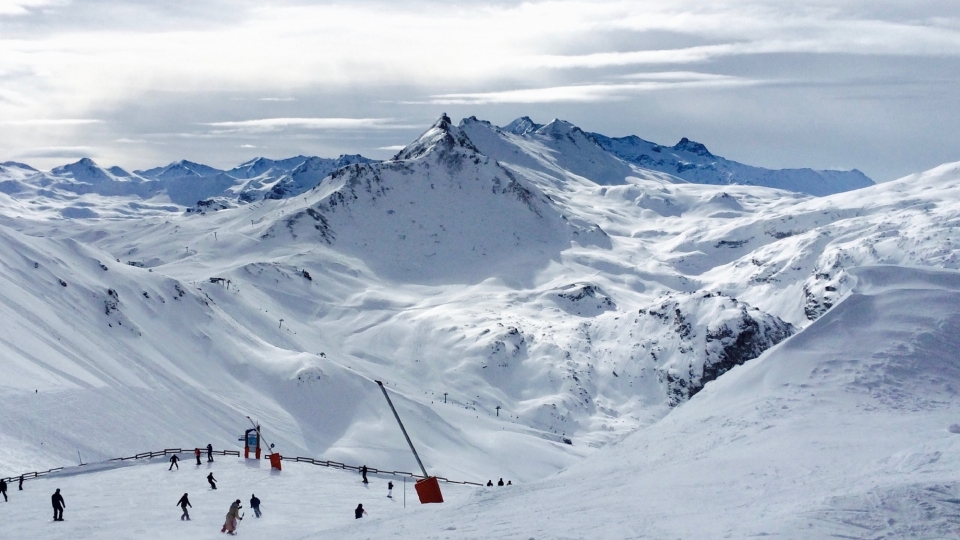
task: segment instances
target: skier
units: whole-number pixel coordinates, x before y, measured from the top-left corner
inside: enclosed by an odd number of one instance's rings
[[[260,518],[261,514],[259,507],[260,507],[260,499],[255,496],[255,494],[252,494],[250,502],[250,505],[253,510],[255,514],[255,517]]]
[[[19,484],[18,488],[21,492],[23,489],[24,476],[22,474],[19,478]]]
[[[216,479],[214,477],[212,472],[208,474],[207,479],[208,482],[213,490],[217,489],[216,483]]]
[[[368,513],[363,509],[362,504],[358,504],[357,508],[355,510],[355,519],[359,519],[364,515]]]
[[[195,448],[195,454],[198,467],[199,466],[201,465],[201,452],[200,448]]]
[[[387,497],[390,498],[392,498],[392,493],[393,485],[392,481],[389,481],[388,484],[388,493]]]
[[[178,456],[176,454],[172,455],[169,461],[170,461],[170,466],[167,470],[172,470],[175,465],[178,470],[179,470],[178,462],[179,460]]]
[[[506,485],[509,486],[513,485],[512,484],[512,481],[508,480]]]
[[[0,479],[0,492],[3,496],[6,503],[8,501],[7,496],[7,484],[5,480],[6,479]]]
[[[232,503],[226,517],[225,522],[221,530],[221,534],[225,532],[231,535],[236,535],[236,529],[238,525],[238,521],[242,520],[242,516],[238,515],[241,507],[240,501],[239,499]]]
[[[500,478],[497,484],[497,485],[502,487],[503,486],[505,485],[503,480],[504,479]]]
[[[206,448],[207,450],[207,461],[209,462],[213,462],[213,449],[212,444],[208,444]]]
[[[64,521],[62,516],[65,505],[65,501],[60,493],[60,489],[58,487],[51,498],[54,512],[54,521]]]
[[[184,493],[180,499],[177,504],[183,509],[183,513],[180,519],[183,520],[190,520],[190,517],[187,508],[192,506],[188,498],[188,494]]]
[[[493,486],[492,480],[488,480],[488,484],[487,482],[486,486],[491,487]]]
[[[367,477],[367,475],[368,469],[366,465],[363,465],[361,469],[361,473],[363,478],[362,481],[365,485],[369,483]]]

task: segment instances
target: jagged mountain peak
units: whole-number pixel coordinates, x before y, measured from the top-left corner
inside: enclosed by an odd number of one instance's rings
[[[683,137],[673,148],[674,150],[687,152],[706,157],[711,157],[713,156],[708,150],[704,144],[694,141],[692,141],[685,137]]]
[[[214,176],[224,171],[209,166],[183,159],[169,164],[162,167],[158,167],[142,171],[133,171],[138,174],[150,178],[161,180],[183,177],[199,177]]]
[[[524,135],[536,131],[544,125],[535,123],[529,116],[523,116],[516,119],[501,128],[502,131],[512,133],[516,135]]]
[[[460,127],[453,125],[448,115],[444,112],[435,123],[417,139],[394,156],[393,161],[417,159],[434,152],[448,153],[452,151],[461,150],[471,154],[479,154],[480,152]]]

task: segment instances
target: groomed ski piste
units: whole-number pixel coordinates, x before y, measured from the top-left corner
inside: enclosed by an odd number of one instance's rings
[[[404,482],[399,478],[368,474],[369,484],[363,484],[359,474],[301,463],[284,463],[284,471],[272,471],[267,460],[249,460],[228,456],[215,456],[213,463],[208,463],[205,455],[200,466],[195,465],[192,454],[184,454],[178,469],[168,470],[169,464],[164,457],[141,462],[70,468],[52,476],[24,482],[24,491],[18,491],[15,483],[2,515],[4,532],[19,538],[129,538],[133,539],[164,538],[202,539],[218,537],[230,504],[240,498],[244,515],[236,532],[244,538],[314,538],[318,532],[353,525],[355,507],[361,503],[368,514],[361,519],[394,519],[406,512],[430,518],[442,505],[420,505],[411,481],[406,481],[406,509],[404,505]],[[445,500],[455,503],[469,497],[474,489],[445,483],[443,489]],[[53,522],[50,497],[58,487],[65,499],[64,522]],[[176,503],[184,493],[189,493],[191,521],[180,521],[181,511]],[[254,493],[261,501],[262,517],[256,518],[248,502]],[[214,474],[219,489],[212,490],[205,479],[208,473]],[[393,497],[388,499],[387,481],[394,482]]]
[[[90,465],[11,485],[0,512],[3,529],[23,538],[217,538],[230,502],[240,498],[246,513],[238,535],[253,538],[644,538],[960,538],[960,401],[957,394],[960,318],[960,164],[948,164],[894,181],[819,197],[752,185],[698,184],[618,158],[567,122],[498,128],[472,118],[455,125],[444,116],[390,162],[349,164],[295,197],[183,207],[163,193],[109,195],[77,185],[62,191],[44,175],[19,168],[0,193],[0,477],[76,464],[78,452]],[[219,455],[211,466],[220,488],[211,492],[188,454],[173,472],[165,461],[103,464],[111,458],[193,442],[236,451],[251,416],[280,453],[399,471],[418,470],[375,380],[383,380],[429,472],[458,481],[513,480],[509,488],[441,484],[446,503],[419,506],[409,481],[403,509],[400,478],[389,501],[384,476],[363,487],[356,473],[285,461],[283,471]],[[66,500],[65,523],[53,523],[49,496],[59,487]],[[190,492],[194,521],[181,524],[176,500]],[[263,501],[264,518],[253,519],[247,503],[253,492]],[[703,160],[696,174],[708,174],[713,156],[689,145]],[[370,515],[355,521],[352,510],[361,502]]]

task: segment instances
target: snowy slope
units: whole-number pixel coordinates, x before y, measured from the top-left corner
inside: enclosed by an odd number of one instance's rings
[[[468,501],[447,507],[430,521],[408,515],[389,523],[371,522],[324,532],[323,538],[447,538],[454,530],[457,538],[751,538],[954,538],[960,521],[955,510],[960,490],[960,426],[955,425],[960,405],[954,382],[960,373],[956,353],[960,345],[960,275],[956,273],[894,267],[872,267],[853,272],[857,282],[853,294],[811,326],[754,362],[738,367],[661,420],[558,475],[533,484],[481,494]]]

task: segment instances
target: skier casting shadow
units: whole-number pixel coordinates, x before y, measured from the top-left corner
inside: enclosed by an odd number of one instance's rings
[[[209,475],[208,473],[207,480],[213,490],[217,490],[216,482],[217,482],[213,475],[212,471]]]
[[[60,493],[60,489],[58,487],[55,492],[52,496],[52,502],[54,513],[54,521],[64,521],[63,516],[63,511],[65,507],[65,501]]]
[[[180,500],[176,504],[182,508],[183,513],[180,519],[183,520],[191,520],[187,508],[192,506],[188,498],[188,494],[184,493]]]

